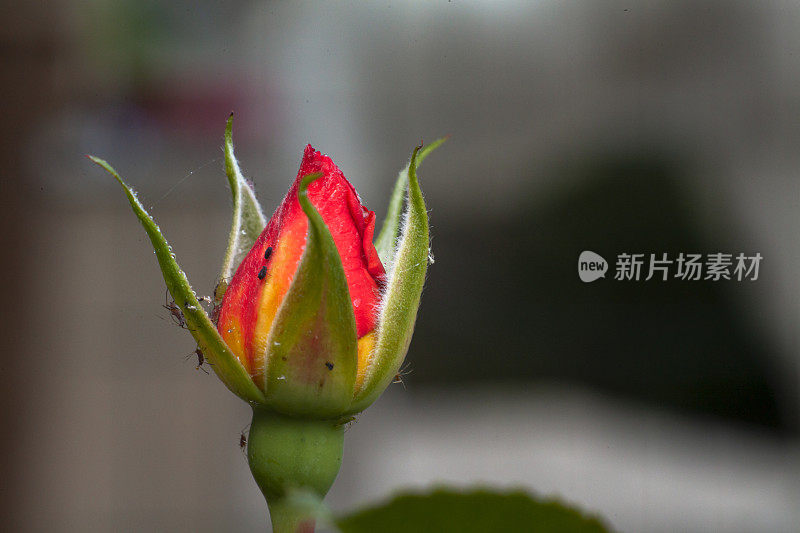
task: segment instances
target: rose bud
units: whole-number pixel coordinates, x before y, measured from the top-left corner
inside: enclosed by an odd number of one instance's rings
[[[383,227],[374,244],[375,214],[364,207],[354,189],[330,158],[307,146],[296,180],[271,219],[266,222],[251,184],[242,175],[233,153],[231,114],[225,133],[225,167],[233,199],[233,220],[219,283],[214,292],[214,312],[209,316],[188,281],[163,234],[136,195],[108,163],[93,156],[89,158],[115,176],[150,239],[168,289],[174,301],[169,308],[194,337],[200,353],[226,386],[253,407],[253,419],[247,444],[248,460],[254,477],[268,501],[275,531],[295,531],[306,517],[287,495],[292,488],[307,488],[322,499],[333,482],[341,464],[344,422],[374,402],[394,378],[409,348],[429,257],[428,217],[416,174],[417,165],[445,139],[415,149],[408,165],[398,176]]]
[[[373,242],[376,214],[363,206],[355,190],[331,159],[309,146],[305,150],[296,180],[228,284],[219,315],[218,328],[222,337],[266,397],[266,404],[285,414],[330,417],[348,413],[359,392],[376,393],[365,380],[367,376],[385,378],[369,372],[380,331],[395,337],[405,337],[393,322],[381,325],[378,320],[394,313],[395,302],[383,302],[389,293],[400,299],[397,283],[389,290],[386,273]],[[424,219],[415,238],[421,244],[416,272],[406,272],[403,285],[418,277],[415,289],[421,289],[428,254],[427,225]],[[392,367],[403,361],[408,340],[403,339],[386,358]],[[415,315],[419,299],[416,295],[404,313]]]
[[[375,214],[363,206],[355,190],[330,158],[316,151],[309,144],[306,148],[296,180],[229,283],[220,309],[218,327],[223,338],[256,383],[265,393],[268,404],[283,412],[334,415],[345,411],[352,401],[359,360],[364,362],[374,346],[377,311],[386,275],[373,243]]]

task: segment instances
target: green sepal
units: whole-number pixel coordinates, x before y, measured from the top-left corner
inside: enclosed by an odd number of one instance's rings
[[[387,214],[380,232],[375,241],[375,247],[383,264],[387,265],[392,263],[396,249],[398,234],[400,230],[403,202],[408,187],[410,162],[399,173],[388,204]],[[420,165],[427,155],[446,141],[449,137],[443,137],[422,148],[417,155],[416,166]]]
[[[175,302],[182,312],[188,329],[216,373],[225,385],[235,394],[249,403],[264,403],[265,399],[263,394],[256,386],[243,366],[227,346],[198,300],[186,276],[177,263],[171,247],[163,236],[159,227],[142,205],[136,194],[107,162],[94,156],[89,156],[90,159],[111,174],[123,188],[131,206],[135,214],[143,226],[151,241],[167,287]]]
[[[227,120],[224,142],[225,169],[231,191],[233,204],[233,214],[227,249],[225,254],[221,271],[219,289],[214,293],[215,304],[219,304],[224,296],[225,288],[238,267],[249,252],[266,225],[266,219],[257,200],[251,183],[244,178],[234,154],[232,138],[232,132],[233,112]]]
[[[416,174],[417,159],[422,147],[416,147],[413,153],[408,168],[408,199],[405,220],[393,260],[388,266],[387,284],[378,319],[376,343],[361,388],[357,391],[349,413],[358,413],[377,399],[393,379],[404,359],[410,344],[428,264],[429,250],[429,232],[427,211]]]
[[[307,189],[310,183],[322,175],[318,173],[303,177],[298,192],[299,202],[308,219],[308,232],[304,252],[291,285],[279,309],[267,342],[265,385],[267,404],[276,410],[285,414],[327,418],[339,416],[346,410],[351,400],[355,382],[357,359],[356,324],[345,273],[339,254],[329,230],[319,213],[308,198]]]

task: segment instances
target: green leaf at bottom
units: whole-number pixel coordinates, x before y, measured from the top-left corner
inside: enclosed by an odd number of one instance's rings
[[[337,518],[336,522],[342,533],[382,532],[449,533],[535,532],[550,533],[601,533],[609,531],[598,518],[589,516],[556,500],[537,500],[522,491],[499,492],[483,489],[461,492],[450,489],[439,489],[427,494],[402,494],[385,504]]]

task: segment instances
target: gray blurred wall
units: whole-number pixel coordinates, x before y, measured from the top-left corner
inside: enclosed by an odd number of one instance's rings
[[[136,2],[132,1],[6,5],[7,22],[0,31],[3,61],[3,277],[7,280],[3,366],[5,522],[13,531],[219,531],[263,529],[267,513],[238,447],[239,432],[249,423],[247,408],[185,358],[195,347],[162,310],[163,286],[149,243],[116,185],[82,156],[90,152],[106,158],[136,187],[164,230],[198,292],[210,292],[216,279],[230,215],[220,150],[224,119],[234,109],[237,154],[269,212],[285,193],[307,141],[333,157],[381,220],[393,179],[418,141],[451,134],[449,143],[426,161],[421,173],[431,215],[435,256],[411,353],[412,373],[348,431],[345,467],[329,499],[338,510],[379,498],[395,487],[436,482],[509,484],[563,497],[604,516],[621,531],[789,531],[796,522],[800,290],[800,244],[796,238],[799,205],[800,7],[792,2],[452,2],[406,3]],[[599,242],[612,247],[673,245],[760,252],[765,258],[762,279],[749,285],[658,287],[651,293],[607,284],[588,294],[572,272],[578,252]],[[610,202],[639,218],[612,220],[586,242],[580,220]],[[645,319],[635,324],[588,315],[600,296]],[[602,330],[629,343],[590,342],[580,332]],[[650,213],[674,219],[675,224],[643,226]],[[670,320],[702,308],[694,327]],[[672,297],[678,302],[672,315],[652,304]],[[666,316],[666,328],[650,330],[652,316]],[[649,335],[668,348],[641,345]],[[696,343],[713,348],[694,356]]]

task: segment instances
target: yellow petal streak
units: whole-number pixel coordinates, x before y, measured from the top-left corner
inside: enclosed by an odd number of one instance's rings
[[[253,357],[253,367],[250,372],[254,380],[263,390],[266,386],[264,372],[266,362],[267,344],[274,320],[280,306],[290,286],[300,259],[300,255],[296,242],[292,242],[288,237],[280,241],[273,255],[273,260],[257,305],[257,316],[251,346]]]
[[[375,342],[375,332],[373,331],[363,336],[357,341],[358,353],[356,384],[355,389],[360,390],[366,375],[366,371],[370,362]]]
[[[250,372],[249,362],[245,354],[244,342],[241,334],[241,330],[238,319],[230,318],[226,324],[222,335],[231,352],[236,356],[248,372]]]
[[[237,357],[248,373],[251,373],[250,363],[246,355],[245,340],[243,337],[239,319],[235,315],[228,314],[218,323],[218,328],[223,339],[233,354]],[[231,288],[228,297],[233,301],[240,301],[243,297],[243,286]]]

